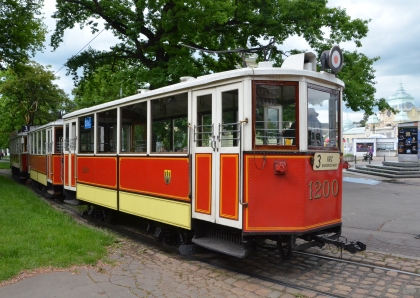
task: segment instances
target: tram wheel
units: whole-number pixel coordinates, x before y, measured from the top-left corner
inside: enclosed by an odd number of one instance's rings
[[[291,236],[283,235],[284,236],[279,236],[279,238],[277,241],[277,247],[280,253],[280,257],[284,260],[288,260],[292,258],[293,254],[292,249],[292,238]]]
[[[106,223],[111,223],[112,219],[113,215],[112,217],[113,213],[112,210],[108,209],[104,209],[103,212],[103,221]]]

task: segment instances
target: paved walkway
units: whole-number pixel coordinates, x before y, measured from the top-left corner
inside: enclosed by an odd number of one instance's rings
[[[294,289],[254,279],[244,275],[240,275],[199,262],[186,260],[179,256],[163,252],[155,248],[147,246],[128,240],[124,240],[115,248],[111,249],[108,264],[102,263],[95,267],[76,268],[62,272],[43,272],[25,273],[13,280],[8,285],[0,286],[0,298],[51,298],[55,297],[66,298],[76,298],[83,297],[87,298],[120,297],[134,298],[139,297],[267,297],[294,298],[293,294],[299,293],[308,297],[315,297],[314,293],[302,291],[298,292]]]

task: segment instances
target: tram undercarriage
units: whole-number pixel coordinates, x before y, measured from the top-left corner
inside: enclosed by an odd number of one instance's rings
[[[366,250],[366,245],[358,241],[354,242],[347,242],[347,239],[341,236],[341,225],[334,226],[324,229],[306,233],[294,234],[287,233],[259,234],[244,234],[241,230],[227,227],[221,227],[217,225],[199,220],[193,220],[193,229],[192,231],[172,226],[148,219],[141,218],[100,206],[79,201],[79,204],[87,206],[81,215],[102,222],[109,224],[121,225],[128,229],[132,229],[148,236],[163,244],[176,248],[183,255],[192,255],[202,248],[204,248],[240,258],[244,258],[252,253],[258,248],[273,249],[278,249],[281,259],[289,259],[293,257],[293,251],[304,251],[310,248],[315,247],[322,248],[326,244],[330,244],[347,251],[353,254],[362,251]]]

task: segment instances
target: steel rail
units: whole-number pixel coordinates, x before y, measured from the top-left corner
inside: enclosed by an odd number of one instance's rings
[[[321,258],[322,259],[335,261],[354,265],[362,266],[375,269],[380,269],[382,270],[394,272],[402,274],[409,275],[417,277],[420,277],[420,274],[415,273],[386,267],[368,264],[366,263],[347,260],[346,260],[339,258],[332,257],[316,254],[293,250],[293,253],[309,256]]]

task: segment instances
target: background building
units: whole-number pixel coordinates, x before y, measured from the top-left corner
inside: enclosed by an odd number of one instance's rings
[[[357,148],[356,142],[360,145],[361,143],[374,144],[376,155],[381,155],[391,151],[396,153],[396,147],[398,135],[398,124],[402,123],[420,121],[420,108],[416,107],[414,102],[414,98],[404,90],[401,82],[396,92],[388,98],[388,104],[398,112],[394,113],[390,110],[378,113],[379,117],[375,114],[369,116],[365,127],[356,127],[350,119],[343,120],[343,137],[346,142],[344,148],[346,153],[355,153],[355,148]]]

